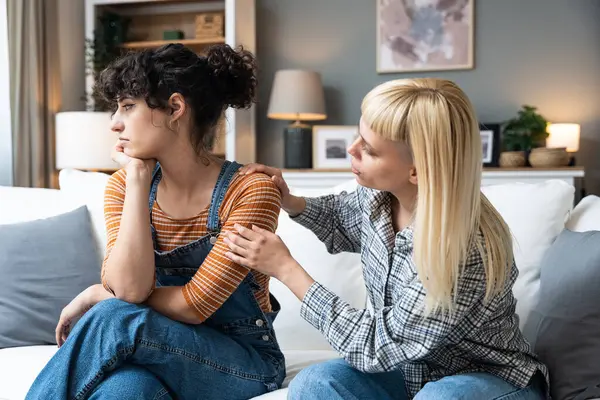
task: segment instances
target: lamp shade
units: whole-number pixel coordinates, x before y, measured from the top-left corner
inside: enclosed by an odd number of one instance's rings
[[[107,112],[61,112],[56,115],[56,169],[72,168],[86,170],[117,170],[120,166],[111,159],[111,153],[117,139],[115,134],[110,129],[111,113]]]
[[[565,148],[569,152],[576,152],[579,150],[580,132],[580,125],[573,123],[553,123],[548,126],[547,131],[549,135],[546,141],[546,147],[551,148]]]
[[[276,72],[271,93],[267,116],[272,119],[313,121],[326,119],[324,92],[320,74],[314,71],[296,70],[281,70]]]

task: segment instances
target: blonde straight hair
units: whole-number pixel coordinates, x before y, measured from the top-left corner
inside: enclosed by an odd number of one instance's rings
[[[406,143],[411,150],[414,164],[417,172],[418,196],[413,217],[414,235],[414,248],[413,257],[418,275],[426,291],[425,315],[437,311],[451,311],[455,310],[458,280],[472,251],[479,251],[483,259],[486,276],[486,301],[503,290],[513,257],[512,241],[508,227],[500,215],[481,192],[482,152],[479,126],[472,104],[462,90],[451,81],[430,78],[389,81],[377,86],[366,95],[361,106],[362,118],[372,131],[386,139]]]

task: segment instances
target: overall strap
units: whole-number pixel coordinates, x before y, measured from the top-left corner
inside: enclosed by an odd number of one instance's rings
[[[162,177],[162,174],[159,163],[157,163],[153,171],[150,191],[149,196],[149,207],[151,228],[153,244],[156,249],[156,232],[152,225],[152,213],[153,205],[156,199],[158,185]]]
[[[156,199],[157,188],[160,181],[162,177],[162,174],[159,163],[157,163],[153,171],[151,185],[151,189],[149,195],[149,210],[152,211],[153,205]]]
[[[223,165],[212,195],[207,224],[207,229],[209,233],[217,233],[220,231],[221,225],[219,218],[219,209],[227,191],[230,183],[234,175],[242,165],[235,162],[231,162],[226,160]]]

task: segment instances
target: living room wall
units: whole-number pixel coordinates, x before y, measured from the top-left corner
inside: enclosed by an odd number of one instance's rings
[[[480,121],[489,123],[503,121],[514,116],[522,104],[535,105],[548,120],[555,122],[576,122],[581,124],[581,148],[576,162],[586,167],[586,191],[600,195],[600,22],[600,2],[593,0],[476,0],[475,69],[464,71],[394,74],[376,74],[376,1],[354,0],[257,0],[258,46],[257,52],[261,66],[258,114],[258,161],[277,166],[283,166],[283,129],[287,122],[269,120],[266,115],[273,76],[278,69],[291,68],[313,69],[321,73],[325,85],[328,119],[323,124],[357,124],[361,99],[368,90],[379,83],[391,79],[420,76],[441,77],[453,80],[465,90],[475,105]]]
[[[282,131],[287,122],[270,120],[266,116],[273,75],[278,69],[291,68],[314,69],[322,74],[326,92],[328,118],[323,124],[354,124],[358,122],[360,101],[366,92],[378,83],[391,79],[415,76],[436,76],[454,80],[465,90],[474,103],[481,121],[491,123],[510,119],[524,103],[535,105],[546,118],[554,122],[577,122],[581,124],[581,149],[577,157],[577,163],[586,167],[586,191],[600,195],[600,16],[600,1],[593,0],[476,0],[475,69],[463,71],[395,74],[377,74],[375,61],[376,0],[257,0],[257,52],[260,63],[260,84],[257,114],[258,134],[258,161],[276,166],[283,166],[283,142]],[[63,76],[63,110],[78,110],[84,107],[81,97],[84,89],[83,46],[83,24],[61,24],[61,61]],[[60,14],[65,21],[83,20],[83,1],[73,3],[69,0],[59,0]]]

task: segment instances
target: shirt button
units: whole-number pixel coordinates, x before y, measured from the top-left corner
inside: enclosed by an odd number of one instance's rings
[[[263,335],[262,337],[263,341],[269,341],[269,336],[267,335]]]
[[[256,325],[259,327],[262,327],[264,324],[263,320],[260,320],[260,319],[256,321]]]

